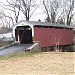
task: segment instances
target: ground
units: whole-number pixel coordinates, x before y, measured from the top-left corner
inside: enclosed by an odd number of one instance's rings
[[[60,52],[44,52],[42,53],[28,57],[24,57],[14,58],[6,60],[0,60],[0,75],[12,75],[10,74],[15,75],[75,75],[75,65],[74,67],[75,63],[75,60],[74,62],[75,58],[75,53],[73,52],[74,53],[70,52],[62,52],[64,53]]]

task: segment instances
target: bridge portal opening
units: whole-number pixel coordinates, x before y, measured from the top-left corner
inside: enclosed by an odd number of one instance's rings
[[[15,33],[15,37],[16,41],[17,41],[21,44],[29,44],[33,43],[32,38],[32,28],[29,26],[18,26],[17,28],[16,26]]]

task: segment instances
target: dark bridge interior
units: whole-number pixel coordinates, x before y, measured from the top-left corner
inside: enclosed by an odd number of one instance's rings
[[[30,26],[18,26],[15,30],[15,35],[16,41],[18,41],[18,37],[19,35],[19,40],[20,44],[28,44],[32,43],[32,30]]]

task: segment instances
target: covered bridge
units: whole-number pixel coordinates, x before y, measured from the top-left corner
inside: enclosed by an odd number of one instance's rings
[[[17,24],[13,26],[13,33],[15,40],[15,42],[19,42],[21,44],[26,44],[33,43],[35,41],[40,41],[41,45],[41,47],[43,47],[54,46],[55,44],[64,45],[72,45],[73,41],[74,34],[71,27],[67,26],[68,25],[58,24],[46,22],[42,22],[30,21],[26,21],[24,20],[17,23]]]

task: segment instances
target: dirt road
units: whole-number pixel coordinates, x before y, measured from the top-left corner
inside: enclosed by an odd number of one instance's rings
[[[37,55],[35,55],[31,57],[23,58],[25,57],[21,58],[15,58],[7,60],[0,60],[0,75],[75,75],[74,72],[75,74],[75,69],[74,71],[75,65],[74,67],[75,63],[74,59],[75,61],[75,55],[74,57],[75,53],[69,53],[65,52],[67,53],[63,52],[65,53],[60,52],[62,53],[49,52],[45,52]]]

